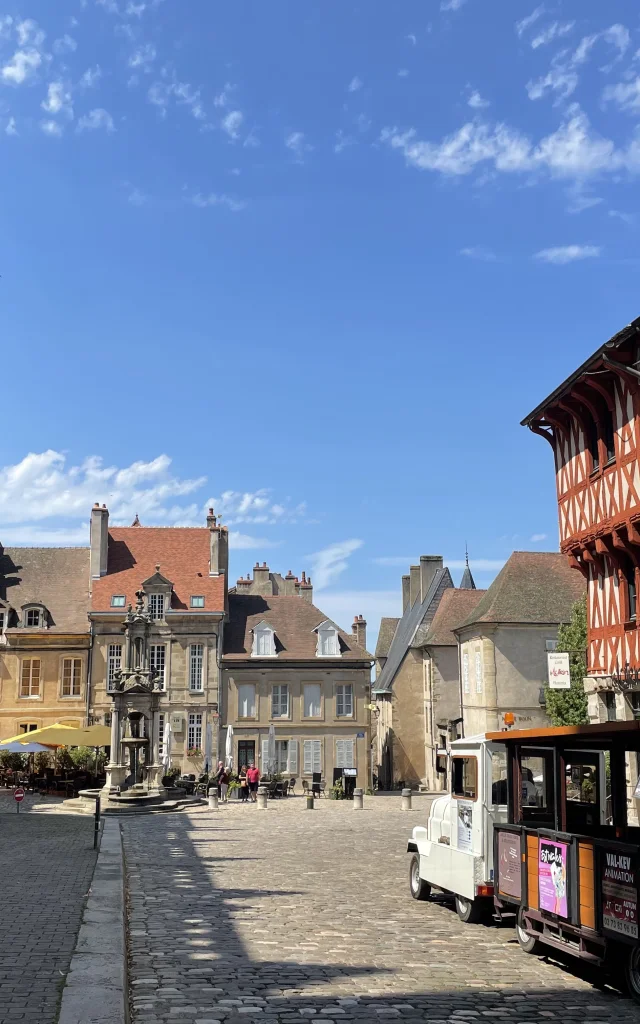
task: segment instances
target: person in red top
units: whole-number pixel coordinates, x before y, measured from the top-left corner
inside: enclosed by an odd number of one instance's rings
[[[251,763],[247,771],[247,779],[249,786],[250,798],[252,802],[256,802],[256,797],[260,776],[260,770]]]

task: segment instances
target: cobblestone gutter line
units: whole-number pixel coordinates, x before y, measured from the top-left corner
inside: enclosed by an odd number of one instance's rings
[[[79,933],[62,997],[58,1024],[126,1024],[128,1018],[126,1002],[126,958],[123,854],[119,822],[106,818],[90,895],[85,908]]]

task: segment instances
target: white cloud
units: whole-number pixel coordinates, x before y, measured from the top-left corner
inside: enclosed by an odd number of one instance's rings
[[[640,110],[640,76],[631,81],[618,83],[614,85],[607,86],[604,91],[602,98],[604,103],[611,102],[617,104],[620,109],[635,114]]]
[[[357,143],[357,141],[353,136],[345,134],[341,129],[336,132],[336,141],[334,145],[334,152],[340,153],[348,147]]]
[[[33,19],[26,19],[17,23],[15,27],[19,46],[23,47],[26,46],[41,47],[45,38],[45,34]]]
[[[223,129],[232,141],[237,141],[240,137],[240,132],[244,119],[243,113],[237,109],[228,113],[221,123]]]
[[[358,76],[354,76],[350,82],[348,86],[348,91],[353,93],[361,89],[363,85],[362,80]]]
[[[229,531],[229,545],[230,549],[241,550],[272,548],[278,546],[278,542],[260,537],[256,537],[236,531]]]
[[[193,205],[200,208],[204,208],[216,206],[223,206],[233,212],[238,212],[242,210],[246,207],[246,203],[224,194],[210,193],[206,195],[199,193],[191,197],[190,201]]]
[[[137,48],[130,56],[128,62],[128,66],[133,69],[140,69],[146,73],[150,73],[152,69],[152,65],[156,58],[157,54],[155,46],[151,43],[147,43]]]
[[[611,217],[618,219],[627,224],[631,225],[635,223],[635,218],[633,215],[619,211],[611,208],[608,212]]]
[[[80,132],[86,130],[96,130],[103,129],[109,132],[115,131],[114,121],[110,113],[103,108],[97,108],[90,111],[89,114],[83,117],[78,120],[77,129]]]
[[[440,7],[440,11],[456,11],[460,9],[467,0],[441,0]]]
[[[140,18],[145,10],[147,5],[143,2],[137,4],[133,2],[129,2],[126,9],[126,15]]]
[[[341,574],[347,569],[349,557],[363,545],[362,539],[352,539],[336,543],[306,557],[310,561],[312,580],[317,591],[323,590],[338,579]]]
[[[530,538],[530,542],[534,543],[541,542],[547,539],[547,533],[534,533]]]
[[[567,189],[569,204],[567,208],[568,212],[573,214],[582,212],[585,210],[601,204],[603,201],[602,197],[595,196],[591,190],[582,182],[578,181]]]
[[[482,97],[478,90],[474,90],[469,97],[467,102],[470,107],[476,109],[486,108],[486,107],[490,106],[490,102]]]
[[[95,0],[97,6],[103,7],[108,13],[115,14],[119,14],[119,8],[118,3],[114,0]]]
[[[173,97],[179,105],[188,107],[192,115],[198,120],[205,120],[206,114],[201,99],[200,91],[195,89],[188,83],[182,83],[175,80],[169,83],[158,81],[151,86],[148,92],[149,102],[158,107],[162,116],[166,116],[168,105]]]
[[[138,188],[133,188],[131,192],[129,193],[127,201],[132,205],[137,206],[143,206],[149,201],[149,197]]]
[[[472,247],[466,247],[460,250],[459,254],[472,259],[487,262],[495,262],[497,258],[494,252],[486,247],[478,246],[474,246]]]
[[[410,73],[408,69],[404,68],[400,68],[397,73],[398,77],[404,78],[408,77]]]
[[[5,128],[5,133],[10,136],[14,136],[18,135],[18,133],[16,125],[16,121],[14,117],[10,117]]]
[[[408,33],[405,38],[415,47],[417,44],[417,38],[415,34],[413,33]]]
[[[64,36],[54,41],[53,46],[53,50],[57,55],[61,55],[73,52],[77,49],[77,42],[70,35],[66,34]]]
[[[285,141],[286,147],[291,150],[297,163],[304,163],[305,154],[312,151],[313,147],[306,142],[306,138],[304,133],[297,131],[286,136]]]
[[[600,246],[586,245],[568,245],[544,249],[534,254],[534,258],[541,261],[557,265],[562,265],[588,258],[598,257],[601,252]]]
[[[63,127],[58,122],[51,120],[47,120],[40,123],[41,130],[46,134],[52,137],[60,137],[63,133]]]
[[[61,81],[48,83],[47,97],[41,104],[42,109],[46,112],[52,115],[56,115],[62,113],[73,119],[73,109],[71,93],[69,88]]]
[[[557,104],[572,95],[580,82],[577,70],[587,62],[596,43],[601,39],[617,51],[614,63],[622,58],[630,43],[629,33],[625,26],[615,24],[600,32],[583,37],[573,53],[565,49],[554,56],[549,72],[538,79],[529,81],[526,87],[530,99],[535,100],[542,98],[548,92],[557,93]],[[556,35],[560,35],[564,29],[569,30],[573,24],[562,26],[555,22]],[[540,45],[547,40],[544,34],[533,41],[532,45]],[[613,65],[600,70],[609,71]]]
[[[225,108],[229,105],[232,92],[237,88],[233,83],[226,82],[222,90],[214,99],[214,106],[221,108]]]
[[[10,38],[13,24],[13,19],[9,14],[4,16],[0,16],[0,40]]]
[[[564,23],[560,23],[556,21],[551,24],[531,41],[531,47],[535,49],[548,44],[554,40],[567,34],[575,27],[575,21]]]
[[[10,60],[2,67],[1,76],[3,81],[15,85],[20,85],[35,75],[35,73],[42,63],[42,57],[39,51],[33,48],[16,51]]]
[[[566,99],[574,92],[578,85],[579,77],[575,72],[564,68],[556,67],[540,78],[534,81],[530,80],[526,85],[527,92],[530,99],[534,101],[543,97],[548,91],[557,93],[559,101]]]
[[[292,506],[289,498],[279,501],[274,501],[271,489],[263,488],[252,492],[225,491],[218,497],[210,498],[206,507],[213,506],[229,526],[246,523],[263,525],[294,524],[306,518],[306,503],[302,502]]]
[[[517,22],[515,26],[517,34],[521,37],[527,29],[537,21],[544,12],[544,6],[542,5],[536,8],[532,13],[518,22]]]
[[[99,64],[92,68],[88,68],[81,77],[78,84],[82,88],[91,88],[95,86],[102,76],[102,70]]]

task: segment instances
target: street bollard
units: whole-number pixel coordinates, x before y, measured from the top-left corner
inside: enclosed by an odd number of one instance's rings
[[[267,803],[268,791],[267,786],[259,785],[257,793],[257,807],[260,809],[267,809]]]
[[[208,804],[209,810],[216,811],[218,810],[218,796],[216,788],[210,788],[208,794]]]
[[[411,802],[411,798],[412,794],[411,789],[407,788],[402,790],[402,799],[401,810],[411,810],[412,806]]]
[[[310,810],[314,809],[314,797],[312,794],[308,794],[306,798],[306,810]]]
[[[97,848],[100,829],[100,813],[101,809],[100,796],[98,795],[95,799],[94,828],[93,849]]]
[[[363,809],[363,788],[355,788],[353,792],[353,804],[354,810]]]

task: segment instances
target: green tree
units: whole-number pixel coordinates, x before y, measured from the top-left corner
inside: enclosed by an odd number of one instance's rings
[[[587,696],[584,691],[583,682],[586,672],[587,623],[586,596],[574,604],[569,622],[560,626],[558,632],[558,642],[557,651],[568,652],[570,656],[571,689],[555,690],[545,687],[546,710],[554,726],[589,724]]]

